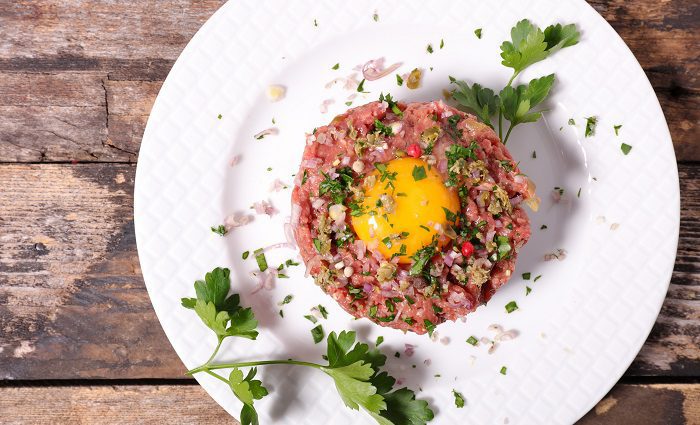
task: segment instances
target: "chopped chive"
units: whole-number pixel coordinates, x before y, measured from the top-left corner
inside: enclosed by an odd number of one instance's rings
[[[510,302],[506,304],[505,308],[507,312],[507,313],[511,313],[514,311],[518,309],[517,303],[514,301],[510,301]]]
[[[256,250],[255,249],[254,253],[256,261],[261,272],[264,272],[268,267],[267,261],[264,252],[262,248],[260,248]]]
[[[226,235],[228,232],[225,226],[224,225],[221,225],[217,226],[213,226],[210,228],[212,232],[217,234],[222,237]]]
[[[585,137],[595,136],[595,129],[597,122],[597,117],[593,116],[589,117],[586,117]]]

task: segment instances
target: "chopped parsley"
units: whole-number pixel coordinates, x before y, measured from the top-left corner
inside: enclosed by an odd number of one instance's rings
[[[313,338],[315,344],[317,344],[323,340],[324,338],[324,331],[322,325],[319,324],[310,331]]]
[[[242,259],[245,260],[249,257],[250,252],[248,251],[246,251],[242,253]]]
[[[325,307],[320,304],[316,306],[319,312],[324,319],[327,319],[328,317],[328,313]]]
[[[391,136],[393,135],[393,131],[391,127],[384,124],[379,120],[375,118],[374,123],[375,127],[375,131],[380,134],[384,134],[386,136]]]
[[[632,149],[632,146],[625,143],[622,143],[620,147],[624,155],[628,155]]]
[[[535,282],[541,278],[542,276],[543,275],[540,275],[536,276],[533,280],[533,282]]]
[[[418,250],[411,258],[414,261],[409,270],[409,275],[414,276],[423,274],[424,270],[428,264],[429,260],[435,255],[436,249],[437,241],[432,241],[434,242]]]
[[[543,225],[545,224],[541,225],[540,230],[544,230],[548,228],[547,225]]]
[[[217,118],[220,120],[222,119],[222,114],[218,114]]]
[[[317,252],[321,253],[322,249],[322,245],[321,241],[318,238],[314,238],[313,241],[312,240],[314,246],[317,251]]]
[[[597,122],[597,117],[593,116],[591,117],[586,117],[585,137],[590,137],[595,135],[595,130]]]
[[[371,317],[376,317],[378,307],[376,306],[378,305],[372,305],[369,309],[368,316]]]
[[[436,325],[433,323],[428,319],[424,319],[424,324],[429,335],[431,337],[435,329]]]
[[[348,101],[346,102],[345,103],[346,106],[351,106],[353,102],[352,101]]]
[[[530,294],[528,293],[530,293],[532,289],[528,286],[526,286],[526,296]]]
[[[415,165],[413,169],[412,174],[414,181],[419,181],[425,179],[427,176],[424,166],[419,166]]]
[[[410,296],[406,295],[404,297],[408,303],[409,305],[413,305],[415,302]]]
[[[320,172],[324,176],[324,180],[319,185],[319,196],[329,194],[333,203],[338,204],[342,204],[345,199],[348,195],[349,187],[353,180],[352,173],[352,169],[348,167],[344,167],[336,171],[338,177],[334,179],[324,172]]]
[[[224,225],[220,225],[218,226],[213,226],[210,228],[212,232],[213,232],[223,237],[224,236],[225,236],[228,232],[225,226]]]
[[[463,395],[459,392],[453,389],[452,392],[453,392],[455,405],[458,408],[463,408],[465,404],[465,401]]]
[[[372,17],[375,22],[378,22],[379,20],[379,16],[377,12],[375,11],[372,16]]]
[[[448,209],[444,207],[442,207],[443,210],[445,214],[446,220],[454,223],[457,219],[457,214]]]
[[[465,341],[469,344],[473,346],[476,346],[478,342],[477,338],[473,336],[471,336]]]
[[[507,371],[507,370],[506,366],[502,366],[501,370],[500,368],[500,372],[502,375],[506,375]]]
[[[577,194],[577,198],[580,198],[582,188],[579,188]]]
[[[280,306],[288,304],[293,300],[293,295],[290,294],[286,296],[285,297],[279,304]]]
[[[420,227],[426,231],[429,232],[431,231],[430,228],[426,227],[428,226],[423,225],[419,225],[419,227]]]
[[[383,93],[380,93],[379,101],[382,102],[387,102],[388,106],[391,110],[392,112],[398,116],[403,116],[403,111],[398,107],[397,102],[393,100],[391,94],[387,93],[385,96]],[[389,136],[392,134],[388,134]]]
[[[619,135],[619,131],[622,127],[622,125],[615,125],[613,126],[616,137],[617,136]]]
[[[304,185],[306,182],[308,178],[308,175],[307,170],[304,170],[302,177],[301,184],[302,185]]]
[[[507,312],[507,313],[511,313],[519,308],[516,302],[514,301],[510,301],[510,302],[506,304],[505,308]]]
[[[317,319],[315,316],[311,315],[306,315],[303,317],[310,321],[314,324],[316,324],[318,320]]]
[[[513,171],[514,168],[510,160],[500,160],[499,162],[501,167],[507,172],[509,172]]]
[[[529,272],[527,272],[522,274],[522,278],[525,280],[530,280],[531,276],[531,273]]]
[[[254,251],[254,255],[259,268],[261,272],[264,272],[268,267],[267,261],[262,247]]]
[[[499,260],[507,258],[512,248],[510,244],[509,238],[507,236],[497,235],[495,239],[497,244],[497,259]]]
[[[402,77],[398,74],[396,74],[396,78],[397,84],[398,86],[402,86],[404,81]]]
[[[432,308],[433,310],[436,315],[443,312],[443,309],[440,307],[434,304],[433,303]]]
[[[378,347],[382,344],[384,340],[383,336],[378,336],[375,343],[375,346]]]
[[[363,78],[359,84],[358,85],[356,91],[359,92],[365,93],[364,88],[365,79]]]
[[[482,28],[478,28],[474,30],[474,33],[478,39],[481,39],[482,37]]]
[[[441,38],[439,48],[442,49],[443,49],[444,45],[444,40],[442,39]]]
[[[433,49],[432,44],[428,44],[426,48],[427,53],[432,54],[434,50]]]
[[[340,63],[337,63],[330,69],[334,70],[338,70],[340,65],[338,64]]]
[[[575,126],[576,124],[574,118],[569,118],[568,122],[568,126],[569,125]]]

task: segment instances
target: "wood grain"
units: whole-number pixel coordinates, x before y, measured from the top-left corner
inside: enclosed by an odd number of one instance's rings
[[[164,385],[148,386],[138,385],[128,386],[113,386],[0,387],[0,416],[7,425],[39,423],[95,425],[120,423],[129,424],[150,424],[159,425],[163,423],[190,424],[208,424],[215,423],[238,424],[197,385]],[[579,421],[578,425],[625,425],[629,424],[662,425],[700,424],[700,384],[658,384],[654,385],[617,385],[595,408]],[[343,408],[339,399],[337,408]]]
[[[147,116],[161,83],[187,41],[223,1],[168,0],[136,2],[105,0],[65,1],[51,0],[42,2],[1,2],[0,7],[0,129],[0,162],[62,162],[66,161],[135,162]],[[608,0],[589,0],[591,4],[613,25],[634,52],[649,77],[663,107],[672,135],[678,160],[700,162],[700,82],[700,59],[696,53],[700,40],[700,3],[693,0],[638,1]]]
[[[133,231],[132,198],[134,167],[129,165],[99,164],[62,164],[22,165],[0,164],[0,330],[0,362],[4,379],[139,378],[179,378],[184,370],[165,337],[154,315],[140,274]],[[646,344],[628,372],[628,376],[700,376],[700,233],[700,165],[681,165],[682,222],[678,256],[670,290],[660,316]]]

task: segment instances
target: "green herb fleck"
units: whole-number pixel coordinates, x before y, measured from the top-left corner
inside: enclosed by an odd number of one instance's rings
[[[547,225],[543,225],[545,224],[541,225],[540,230],[544,230],[548,228]]]
[[[288,304],[293,300],[293,295],[290,294],[286,296],[285,297],[279,304],[280,306]]]
[[[575,126],[576,124],[574,118],[569,118],[568,122],[568,126],[569,125]]]
[[[226,235],[228,232],[225,226],[224,225],[221,225],[217,226],[213,226],[210,228],[212,232],[217,234],[222,237]]]
[[[242,254],[242,259],[245,260],[249,257],[250,252],[248,251],[244,251]]]
[[[426,48],[427,53],[431,54],[433,53],[433,49],[432,44],[428,44]]]
[[[398,74],[396,74],[396,78],[397,84],[398,86],[402,86],[404,81],[402,77]]]
[[[502,366],[501,370],[500,368],[500,372],[502,375],[506,375],[507,371],[507,370],[506,366]]]
[[[414,181],[419,181],[425,179],[427,176],[425,168],[423,166],[419,166],[415,165],[413,169],[412,174]]]
[[[222,119],[222,114],[218,114],[217,118],[220,120]]]
[[[516,310],[518,309],[517,303],[515,301],[511,301],[507,304],[506,304],[505,308],[507,312],[507,313],[511,313]]]
[[[372,16],[372,17],[375,22],[378,22],[379,20],[379,16],[377,12],[375,11]]]
[[[320,304],[316,306],[318,310],[324,319],[327,319],[328,317],[328,312],[325,307]]]
[[[534,159],[536,159],[537,158],[536,151],[533,150],[531,157]]]
[[[262,248],[261,248],[254,250],[254,255],[259,268],[262,273],[266,270],[267,270],[268,266],[264,252]]]
[[[621,146],[621,151],[622,151],[624,155],[628,155],[632,149],[632,146],[625,143],[622,143]]]
[[[324,332],[322,325],[319,324],[310,331],[312,335],[314,343],[317,344],[322,341],[325,335]]]
[[[378,336],[375,343],[375,346],[378,347],[382,344],[384,340],[383,336]]]
[[[454,401],[457,408],[463,408],[465,404],[465,401],[463,395],[459,392],[453,389],[452,391],[454,396]]]
[[[590,137],[595,135],[595,130],[597,122],[597,117],[593,116],[591,117],[586,117],[585,137]]]
[[[478,39],[481,39],[482,37],[482,28],[478,28],[474,30],[474,33]]]
[[[528,286],[526,286],[526,296],[530,294],[528,293],[530,293],[532,289]]]
[[[615,125],[613,126],[616,137],[617,136],[619,135],[619,131],[622,127],[622,125]]]
[[[424,326],[425,326],[427,331],[428,331],[429,336],[433,336],[432,335],[435,329],[436,325],[428,319],[424,319]]]
[[[443,49],[444,45],[444,40],[442,39],[441,38],[439,48],[442,49]]]
[[[543,275],[540,275],[536,276],[533,280],[533,282],[535,282],[541,278],[542,276]]]
[[[337,63],[330,69],[334,70],[338,70],[340,65],[338,64],[340,63]]]
[[[478,342],[477,338],[473,336],[471,336],[465,341],[469,344],[473,346],[476,346]]]
[[[529,272],[527,272],[522,274],[522,278],[525,280],[530,280],[531,276],[531,273]]]
[[[318,320],[317,319],[315,316],[311,315],[304,315],[304,319],[305,318],[310,321],[314,324],[316,324]]]
[[[364,93],[364,86],[365,80],[364,77],[358,85],[356,91]]]

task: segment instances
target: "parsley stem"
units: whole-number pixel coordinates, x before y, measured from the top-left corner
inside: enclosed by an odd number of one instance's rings
[[[218,374],[215,373],[208,370],[205,370],[206,373],[226,383],[227,385],[231,383],[229,381]]]
[[[499,139],[503,140],[502,139],[502,111],[499,107],[498,125]]]
[[[307,362],[292,360],[268,360],[264,361],[239,362],[235,363],[206,364],[190,370],[185,375],[192,375],[196,373],[203,372],[209,373],[211,370],[232,368],[239,367],[247,367],[265,365],[288,364],[312,367],[320,369],[324,366],[318,364]]]
[[[504,146],[506,144],[510,134],[511,134],[511,132],[514,127],[512,124],[509,127],[504,140],[503,141]]]
[[[215,349],[210,357],[205,363],[207,365],[212,361],[218,352],[220,348],[224,338],[219,336],[218,338],[218,342]]]
[[[507,87],[511,85],[515,78],[518,76],[519,72],[520,71],[515,71],[517,72],[514,72],[507,84]]]

